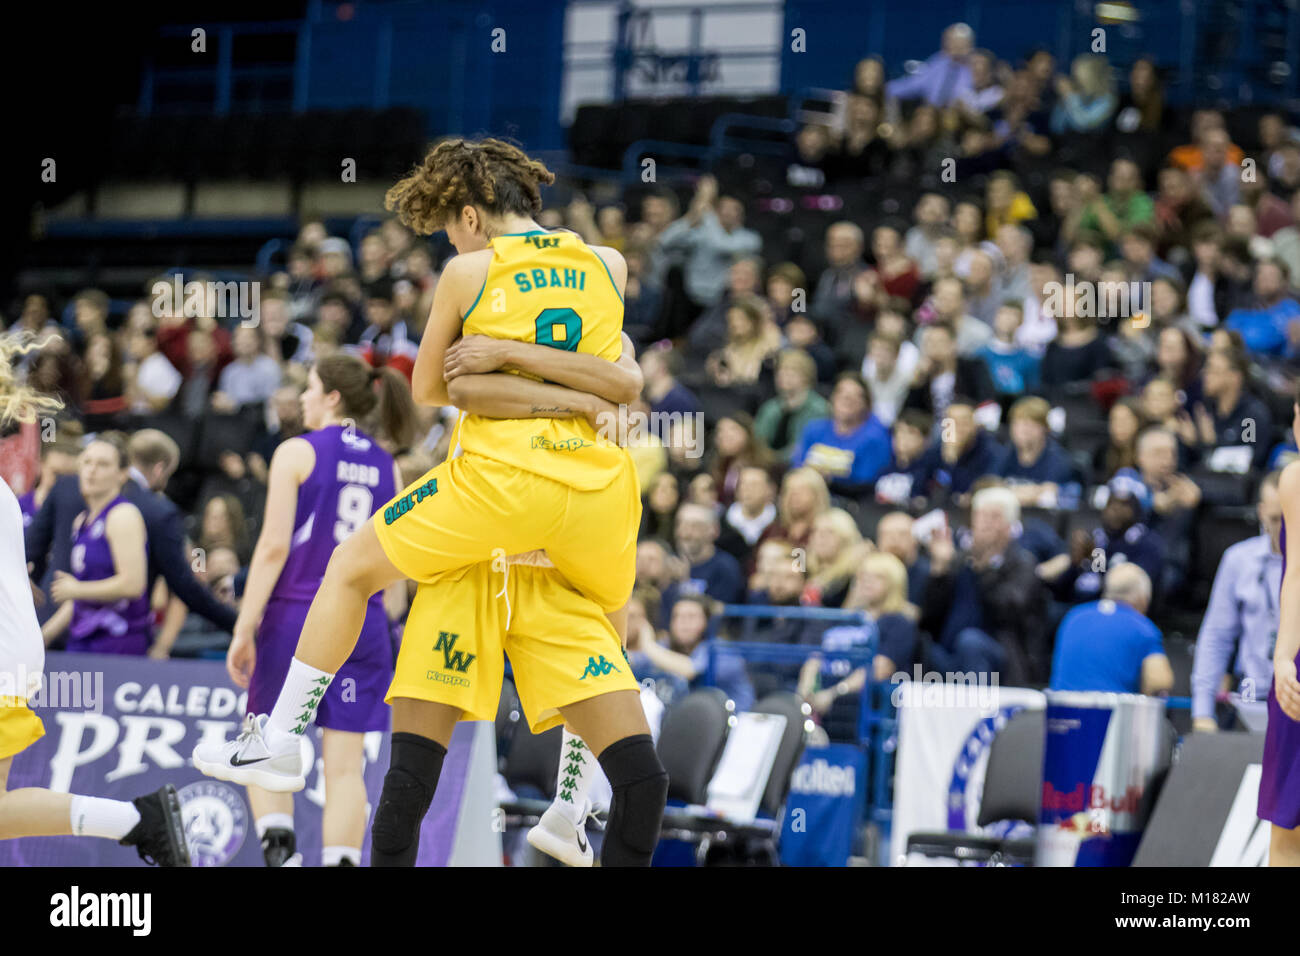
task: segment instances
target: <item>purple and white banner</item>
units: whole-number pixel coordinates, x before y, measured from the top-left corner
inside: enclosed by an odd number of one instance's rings
[[[41,691],[30,699],[45,726],[45,736],[13,759],[8,788],[34,787],[127,800],[172,783],[180,794],[194,866],[262,866],[264,861],[244,788],[203,776],[189,763],[192,750],[203,738],[231,739],[243,720],[245,693],[232,685],[221,661],[155,660],[139,657],[50,652]],[[484,748],[476,723],[457,728],[433,804],[423,826],[418,866],[443,866],[452,861],[464,820],[466,780],[472,754]],[[101,838],[35,837],[0,842],[0,866],[109,866],[142,865],[135,850]],[[295,795],[294,811],[297,846],[306,866],[320,866],[321,823],[324,789],[319,728],[313,728],[305,737],[311,757],[306,789]],[[377,804],[389,761],[389,733],[366,733],[364,774],[371,812]],[[369,822],[362,861],[369,858]]]

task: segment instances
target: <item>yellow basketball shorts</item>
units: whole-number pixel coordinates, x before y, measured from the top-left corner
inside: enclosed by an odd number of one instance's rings
[[[608,613],[625,604],[634,585],[636,540],[641,513],[640,494],[634,467],[629,457],[622,472],[610,485],[595,491],[581,491],[549,478],[478,455],[465,454],[436,466],[377,511],[372,521],[388,560],[404,575],[420,583],[432,582],[439,575],[477,563],[543,548],[566,581]]]
[[[613,691],[640,689],[623,654],[618,635],[599,606],[570,587],[555,569],[520,565],[484,562],[420,585],[407,620],[393,680],[385,700],[403,697],[439,703],[460,709],[464,720],[495,720],[504,674],[504,653],[510,660],[522,708],[532,731],[537,734],[563,722],[559,708]]]
[[[0,760],[6,759],[20,753],[43,736],[45,732],[43,722],[28,706],[26,698],[10,697],[0,697]]]

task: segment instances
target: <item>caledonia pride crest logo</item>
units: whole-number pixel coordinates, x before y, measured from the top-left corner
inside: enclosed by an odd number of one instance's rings
[[[181,804],[186,838],[191,851],[192,865],[207,867],[224,866],[236,856],[242,846],[248,830],[248,812],[242,796],[232,787],[221,782],[206,780],[187,785],[179,790],[178,795]]]

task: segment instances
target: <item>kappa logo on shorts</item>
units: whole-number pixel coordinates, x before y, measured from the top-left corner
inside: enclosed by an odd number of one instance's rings
[[[415,504],[437,493],[437,479],[432,479],[398,499],[384,509],[384,519],[386,524],[390,525],[398,518],[409,512]]]
[[[441,631],[433,650],[443,652],[446,670],[465,673],[476,658],[475,654],[465,654],[454,649],[459,638],[459,634]]]
[[[599,658],[589,657],[587,666],[583,674],[581,675],[580,680],[585,679],[589,676],[596,677],[606,676],[612,672],[621,672],[621,670],[611,663],[601,654]]]

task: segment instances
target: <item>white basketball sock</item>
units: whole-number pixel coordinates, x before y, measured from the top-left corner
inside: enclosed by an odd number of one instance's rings
[[[337,866],[342,860],[347,859],[355,866],[360,866],[361,852],[360,848],[341,846],[325,846],[322,850],[322,867]]]
[[[581,825],[586,807],[587,794],[597,762],[580,737],[572,734],[566,726],[563,730],[562,745],[556,795],[552,805],[577,827]]]
[[[131,802],[87,796],[73,795],[70,808],[70,822],[73,835],[88,836],[120,840],[128,834],[140,820],[140,813]]]
[[[275,734],[301,736],[311,724],[320,701],[335,676],[305,664],[295,656],[292,660],[283,686],[267,722],[267,726]]]
[[[278,813],[269,813],[257,818],[255,822],[255,830],[260,841],[268,830],[274,828],[294,830],[294,822],[292,814]]]

